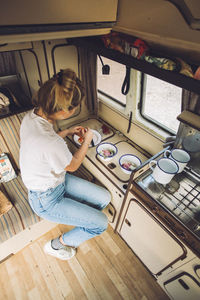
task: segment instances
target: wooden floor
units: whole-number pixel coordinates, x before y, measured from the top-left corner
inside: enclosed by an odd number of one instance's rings
[[[75,299],[81,300],[88,299],[95,300],[102,299],[107,300],[107,299],[156,300],[167,300],[169,299],[164,292],[145,268],[119,236],[113,232],[111,227],[101,235],[82,244],[78,249],[77,255],[69,261],[62,261],[48,255],[44,254],[43,249],[45,242],[52,238],[69,229],[69,227],[60,225],[49,232],[18,253],[11,257],[0,265],[0,300],[22,300],[26,299],[33,300],[52,300]]]

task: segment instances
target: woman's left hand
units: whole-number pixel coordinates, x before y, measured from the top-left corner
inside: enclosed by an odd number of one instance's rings
[[[72,134],[83,135],[84,133],[84,127],[80,126],[73,126],[75,127],[68,128],[68,132],[67,135],[74,135]]]
[[[59,131],[57,134],[63,138],[64,138],[69,135],[77,134],[79,136],[83,136],[85,132],[85,131],[84,127],[80,126],[73,126],[73,127],[66,129],[62,130],[64,131]]]

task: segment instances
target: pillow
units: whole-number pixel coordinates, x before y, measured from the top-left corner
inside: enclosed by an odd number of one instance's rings
[[[1,89],[0,92],[0,114],[4,114],[9,113],[9,108],[10,102],[7,96],[1,92]]]
[[[14,169],[11,164],[10,159],[9,159],[7,154],[3,153],[1,153],[0,156],[0,182],[7,182],[17,177],[17,176]]]
[[[1,190],[0,192],[0,216],[1,216],[9,211],[13,206],[12,204],[4,194]]]

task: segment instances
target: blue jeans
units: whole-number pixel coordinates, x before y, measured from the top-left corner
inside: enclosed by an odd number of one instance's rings
[[[29,202],[34,212],[39,216],[43,218],[57,223],[75,226],[71,231],[64,233],[62,237],[65,244],[70,246],[77,247],[83,242],[95,236],[99,235],[106,230],[108,223],[106,215],[100,211],[107,206],[111,199],[110,192],[104,188],[85,180],[67,173],[66,172],[65,182],[59,185],[55,188],[51,188],[44,192],[36,191],[29,191]]]

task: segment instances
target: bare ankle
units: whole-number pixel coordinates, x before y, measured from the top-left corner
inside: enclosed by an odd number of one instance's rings
[[[68,246],[64,243],[63,239],[62,234],[59,239],[60,243],[65,246]]]

